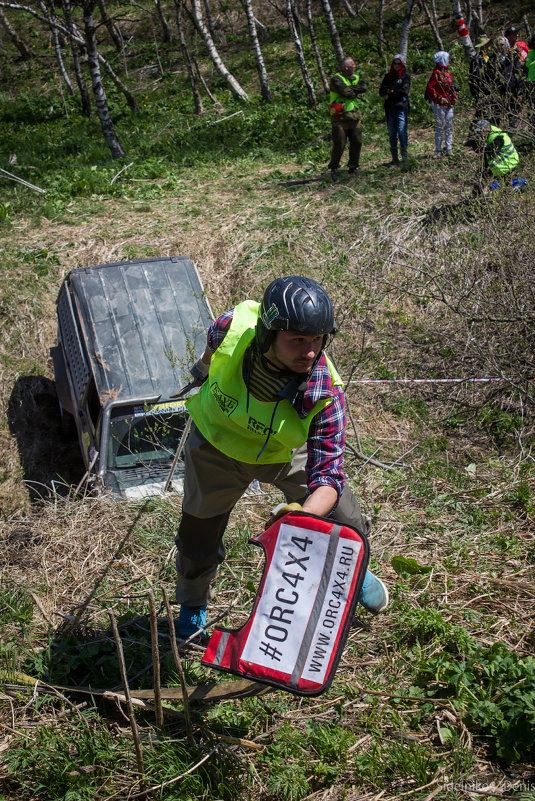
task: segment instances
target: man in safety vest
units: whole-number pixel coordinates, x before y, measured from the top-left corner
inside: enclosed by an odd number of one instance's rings
[[[184,638],[204,628],[211,584],[225,555],[223,536],[233,507],[253,480],[272,484],[283,492],[288,505],[323,517],[329,516],[366,534],[370,525],[348,486],[342,469],[346,419],[342,381],[323,350],[336,332],[333,305],[327,292],[315,281],[298,275],[276,279],[266,289],[261,304],[247,299],[219,317],[208,330],[206,351],[190,370],[200,391],[188,399],[186,405],[194,423],[186,445],[183,513],[177,536],[177,578],[176,599],[181,605],[177,633]],[[380,612],[388,605],[388,592],[382,581],[367,571],[359,601],[371,612]],[[283,506],[277,516],[290,510]]]
[[[358,170],[362,145],[361,113],[356,102],[356,98],[367,90],[365,83],[359,80],[359,76],[355,72],[356,65],[353,59],[348,57],[341,62],[339,72],[332,77],[330,83],[330,109],[332,128],[332,149],[330,161],[328,166],[333,180],[337,180],[337,172],[347,139],[349,139],[349,156],[348,169],[350,174],[355,174]]]
[[[519,162],[519,156],[509,135],[492,124],[486,119],[475,122],[474,130],[477,137],[476,148],[483,151],[485,166],[492,175],[498,178],[509,173],[517,167]],[[492,188],[496,188],[500,184],[492,183]]]

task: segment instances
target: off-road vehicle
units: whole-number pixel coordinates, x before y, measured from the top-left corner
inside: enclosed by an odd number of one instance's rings
[[[57,394],[63,414],[73,416],[84,461],[97,489],[108,489],[115,497],[136,498],[162,493],[188,416],[183,402],[172,397],[188,380],[188,368],[203,352],[212,315],[195,265],[185,257],[170,257],[99,265],[71,271],[63,282],[57,301],[58,343],[52,350]],[[174,474],[173,488],[181,489],[180,462]]]

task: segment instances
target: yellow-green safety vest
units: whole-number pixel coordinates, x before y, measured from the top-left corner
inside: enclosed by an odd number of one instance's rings
[[[334,103],[343,104],[343,111],[348,112],[353,111],[358,108],[358,105],[354,99],[349,99],[341,97],[336,92],[330,91],[330,104]],[[342,80],[346,86],[356,86],[359,81],[359,75],[354,74],[349,78],[337,72],[336,76],[342,79]]]
[[[489,167],[494,176],[498,176],[506,174],[515,168],[519,162],[519,156],[508,134],[496,127],[491,125],[490,132],[486,143],[490,145],[497,136],[503,136],[504,141],[504,145],[493,160],[489,162]]]
[[[254,337],[259,304],[248,299],[235,307],[231,323],[223,340],[212,356],[208,377],[200,391],[185,403],[195,424],[206,439],[216,448],[231,458],[250,464],[273,464],[290,462],[293,450],[306,443],[312,418],[332,402],[332,398],[321,398],[306,417],[301,418],[288,399],[269,402],[259,401],[250,394],[247,408],[247,388],[242,373],[242,365],[246,352]],[[326,359],[335,386],[342,386],[343,382],[331,362]]]

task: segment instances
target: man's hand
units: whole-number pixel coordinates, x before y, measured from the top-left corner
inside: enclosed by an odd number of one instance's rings
[[[172,398],[180,398],[189,392],[193,389],[201,386],[207,378],[209,371],[209,363],[207,363],[201,358],[190,367],[190,372],[194,379],[193,381],[189,383],[175,394],[171,395]]]
[[[287,504],[280,504],[275,507],[271,511],[269,520],[268,525],[272,525],[276,520],[285,515],[291,512],[298,511],[302,511],[302,506],[298,503],[295,502]]]

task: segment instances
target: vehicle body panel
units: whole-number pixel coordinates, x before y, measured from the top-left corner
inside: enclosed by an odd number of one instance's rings
[[[194,263],[184,257],[172,257],[100,265],[71,271],[63,283],[58,298],[58,346],[52,350],[58,397],[62,408],[74,416],[86,468],[96,471],[100,484],[119,497],[139,497],[157,492],[165,482],[187,412],[182,402],[170,397],[189,380],[189,366],[204,352],[207,329],[213,317]]]

